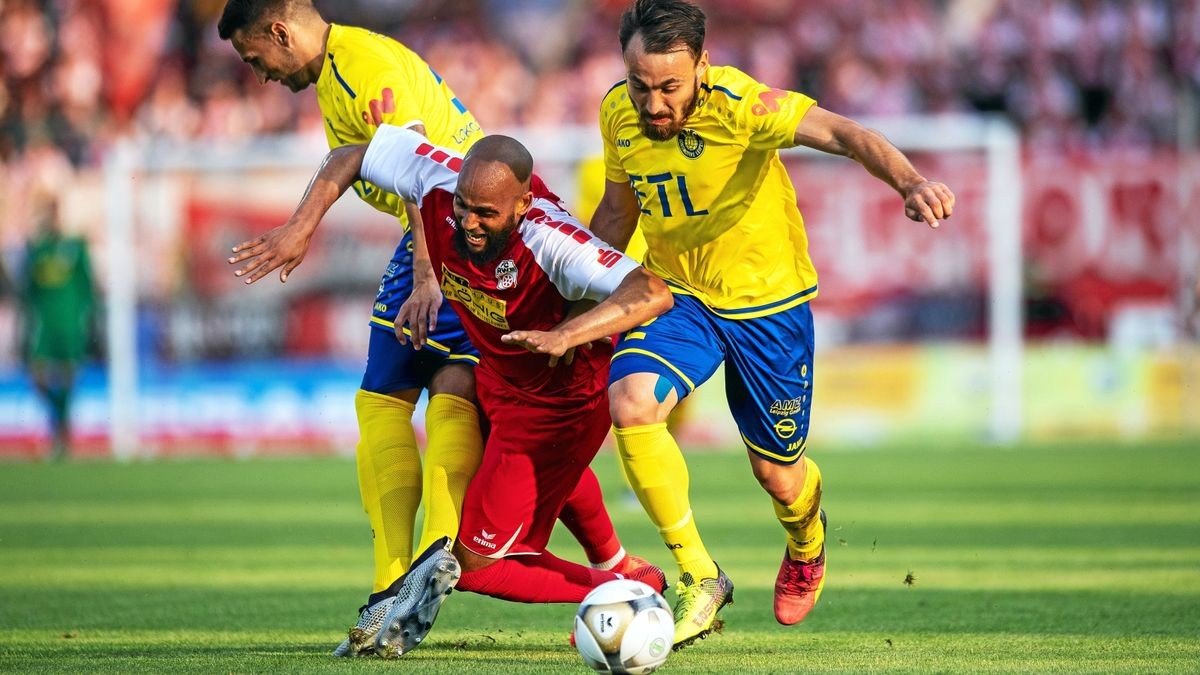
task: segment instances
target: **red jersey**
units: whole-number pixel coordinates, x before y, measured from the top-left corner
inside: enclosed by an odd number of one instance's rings
[[[444,296],[452,303],[481,359],[476,374],[480,392],[558,405],[571,401],[590,400],[605,393],[612,345],[605,344],[577,350],[573,364],[548,367],[548,355],[531,353],[519,345],[504,344],[499,337],[513,330],[550,330],[563,321],[570,302],[582,299],[603,301],[638,264],[596,237],[572,216],[536,175],[531,180],[534,203],[500,254],[493,260],[479,266],[458,254],[453,243],[457,226],[452,204],[462,159],[456,152],[432,145],[426,138],[408,129],[383,125],[370,143],[361,169],[361,177],[420,206],[426,242]]]

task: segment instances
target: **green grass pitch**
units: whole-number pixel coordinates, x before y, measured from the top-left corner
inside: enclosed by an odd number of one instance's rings
[[[784,543],[767,498],[756,485],[740,452],[690,455],[693,504],[708,547],[736,583],[736,603],[725,610],[726,631],[670,657],[662,672],[781,673],[804,671],[1010,672],[1015,671],[1184,672],[1200,670],[1200,443],[1175,441],[1150,444],[1026,445],[1011,450],[964,446],[817,451],[826,481],[825,505],[830,517],[829,580],[820,605],[803,625],[784,629],[771,616],[771,588]],[[396,664],[377,659],[337,660],[328,655],[352,622],[370,579],[369,529],[359,507],[352,461],[341,459],[0,464],[0,670],[79,672],[265,672],[269,671],[586,672],[568,641],[573,606],[523,606],[462,593],[451,596],[426,644]],[[667,567],[671,560],[638,507],[623,497],[613,455],[606,453],[595,462],[626,547]],[[551,548],[576,560],[580,551],[559,531]]]

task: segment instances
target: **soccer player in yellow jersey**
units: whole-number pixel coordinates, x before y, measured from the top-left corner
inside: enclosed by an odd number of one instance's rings
[[[449,554],[445,549],[456,536],[466,487],[481,461],[482,442],[475,400],[473,367],[479,358],[451,308],[444,304],[418,227],[408,227],[383,275],[373,309],[367,364],[355,402],[361,436],[356,452],[360,493],[372,528],[375,568],[373,592],[360,613],[360,622],[334,654],[352,656],[372,647],[378,624],[396,600],[396,592],[412,561],[414,522],[418,506],[424,506],[425,520],[418,547],[418,565],[433,567]],[[276,81],[296,92],[314,84],[330,148],[369,142],[381,123],[409,125],[439,144],[464,152],[483,135],[480,125],[442,79],[418,55],[396,41],[361,28],[326,23],[309,0],[229,0],[217,27],[221,38],[229,40],[261,82]],[[235,248],[231,263],[249,262],[236,273],[251,284],[281,266],[281,282],[301,263],[315,228],[288,225]],[[396,196],[362,180],[353,186],[360,198],[404,223],[419,222],[419,213]],[[411,420],[416,402],[425,387],[430,395],[426,416],[427,442],[424,472]]]
[[[606,164],[605,191],[590,226],[599,237],[621,248],[639,225],[649,246],[644,265],[667,281],[676,296],[672,310],[623,336],[614,355],[610,376],[610,403],[620,456],[640,500],[681,569],[675,608],[677,649],[711,632],[719,610],[733,599],[733,584],[710,557],[698,533],[689,504],[687,467],[664,421],[678,402],[725,364],[728,403],[746,447],[752,471],[770,497],[788,541],[775,586],[774,614],[782,624],[796,624],[809,613],[824,586],[825,528],[820,502],[821,476],[816,464],[805,455],[813,377],[813,331],[808,301],[817,295],[817,276],[807,251],[807,240],[794,189],[778,155],[778,149],[803,145],[854,159],[902,195],[906,216],[934,227],[951,215],[955,197],[944,184],[928,181],[883,136],[822,108],[804,94],[768,87],[734,68],[710,65],[704,47],[705,15],[686,0],[636,0],[622,16],[618,35],[628,76],[603,99],[600,117]]]

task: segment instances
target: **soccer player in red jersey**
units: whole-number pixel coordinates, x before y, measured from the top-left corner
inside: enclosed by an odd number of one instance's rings
[[[545,549],[558,512],[579,483],[609,430],[607,375],[613,344],[604,339],[639,325],[671,308],[671,295],[665,284],[631,259],[595,237],[568,212],[532,171],[532,157],[518,141],[494,135],[478,141],[464,158],[410,130],[383,125],[368,145],[343,146],[329,153],[291,220],[315,224],[353,182],[364,179],[420,206],[426,241],[439,283],[481,356],[476,370],[477,394],[489,430],[481,467],[468,488],[455,554],[462,571],[450,560],[426,577],[409,576],[377,639],[376,652],[391,656],[403,654],[424,639],[446,594],[453,587],[520,602],[578,602],[593,588],[620,575],[558,559]],[[661,570],[649,564],[627,574],[663,591],[666,580]],[[597,304],[576,315],[571,306],[580,301]],[[576,353],[574,347],[598,340],[600,344]]]

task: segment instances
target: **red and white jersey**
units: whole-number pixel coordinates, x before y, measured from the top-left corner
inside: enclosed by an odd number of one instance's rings
[[[638,264],[596,237],[573,217],[535,174],[531,180],[534,203],[501,253],[492,261],[478,266],[455,251],[454,238],[457,226],[452,203],[463,158],[452,151],[432,145],[425,137],[408,129],[382,125],[370,143],[363,162],[361,177],[420,206],[426,241],[444,296],[451,302],[482,359],[476,373],[480,391],[555,404],[604,394],[612,345],[577,350],[573,364],[548,367],[548,356],[530,353],[522,347],[501,342],[500,336],[514,330],[551,330],[563,320],[570,301],[585,299],[603,301]]]

